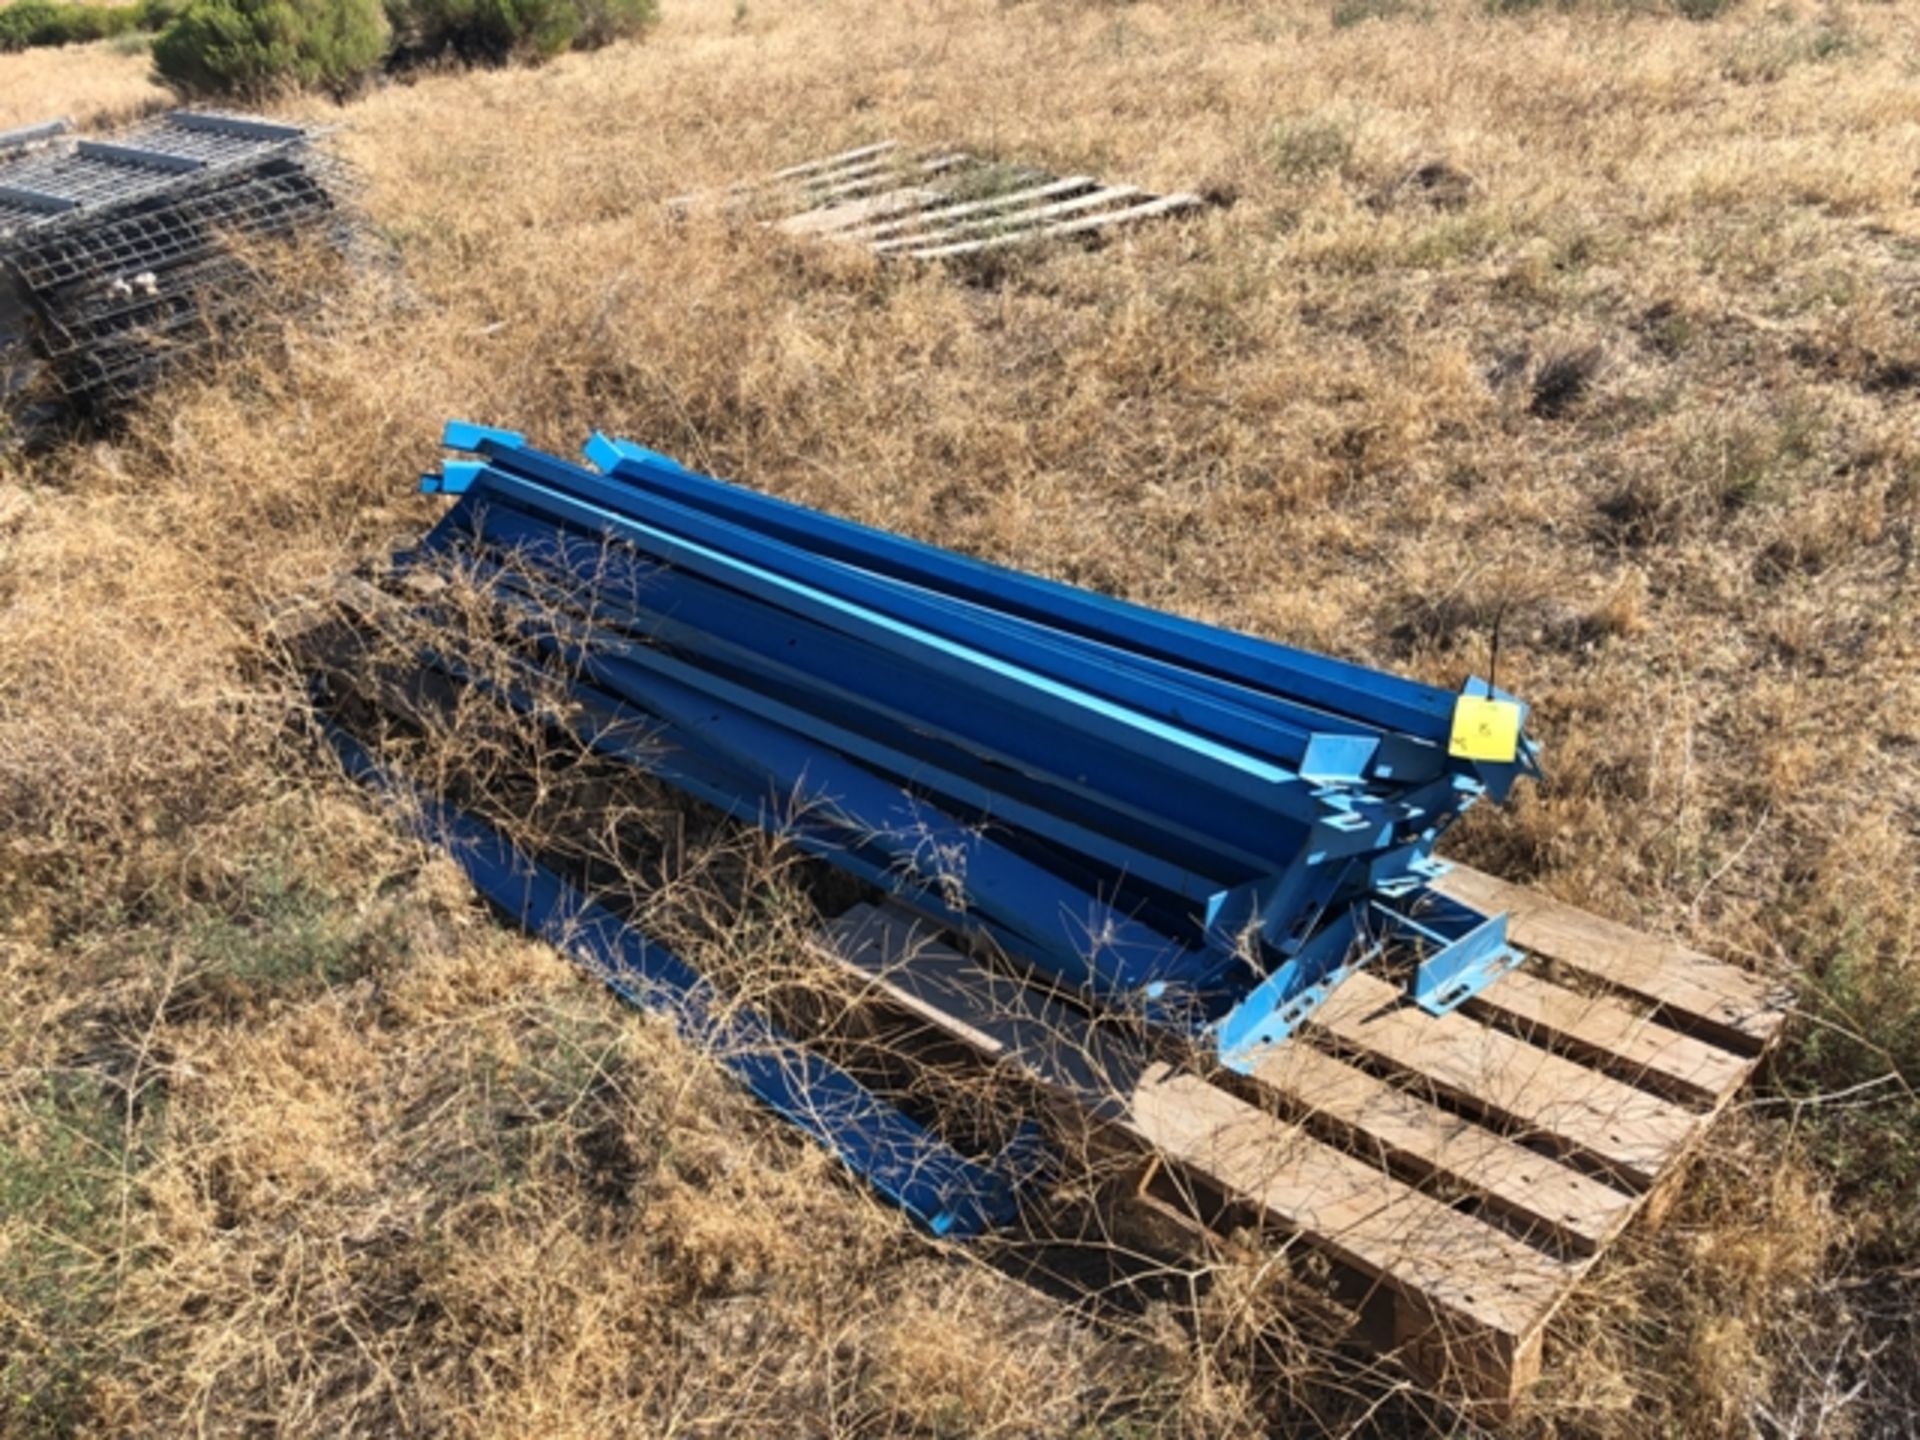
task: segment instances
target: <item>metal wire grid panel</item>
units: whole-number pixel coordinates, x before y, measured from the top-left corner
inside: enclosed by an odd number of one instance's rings
[[[6,257],[18,280],[45,298],[139,270],[153,270],[205,252],[212,244],[278,234],[333,213],[336,208],[329,167],[316,156],[274,157],[251,169],[223,175],[215,182],[173,187],[158,203],[130,205],[98,217],[86,227],[61,227],[32,237]]]
[[[202,178],[208,173],[253,163],[276,153],[304,147],[312,137],[299,127],[212,113],[178,111],[105,140],[66,139],[62,121],[8,133],[26,138],[11,148],[0,136],[0,244],[36,229],[70,223],[88,212],[137,201],[177,185],[183,176]]]
[[[69,140],[58,123],[0,137],[29,136],[11,156],[0,147],[0,275],[13,297],[0,348],[10,352],[8,394],[36,400],[42,420],[56,404],[83,411],[126,400],[240,320],[258,303],[263,278],[253,245],[306,236],[340,251],[351,240],[352,224],[342,203],[351,177],[300,128],[229,115],[176,112],[107,140]]]
[[[46,144],[71,130],[72,122],[64,117],[26,126],[0,131],[0,161],[12,159],[35,148]]]

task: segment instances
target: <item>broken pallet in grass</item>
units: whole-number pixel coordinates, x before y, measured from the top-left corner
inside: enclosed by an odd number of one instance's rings
[[[1427,1015],[1394,987],[1362,972],[1343,985],[1293,1042],[1269,1054],[1251,1077],[1193,1073],[1141,1049],[1056,995],[1043,993],[940,942],[937,927],[897,905],[856,907],[829,925],[822,948],[888,1001],[1048,1095],[1062,1110],[1140,1155],[1142,1188],[1165,1165],[1189,1203],[1169,1208],[1163,1193],[1145,1197],[1158,1223],[1200,1243],[1221,1238],[1207,1224],[1255,1222],[1315,1248],[1385,1315],[1399,1363],[1439,1391],[1504,1409],[1538,1376],[1548,1321],[1628,1222],[1670,1200],[1688,1158],[1780,1032],[1788,997],[1761,977],[1464,868],[1446,882],[1456,894],[1511,910],[1514,941],[1552,962],[1556,981],[1524,969],[1504,976],[1461,1013]]]
[[[707,202],[773,214],[768,224],[786,234],[815,237],[864,246],[883,258],[945,259],[978,254],[1017,245],[1095,235],[1115,227],[1198,209],[1207,202],[1194,193],[1154,194],[1130,185],[1111,185],[1087,175],[1059,177],[1033,167],[997,165],[955,150],[910,151],[891,139],[788,168],[758,180],[740,182],[723,190],[676,197],[667,204],[681,212]]]

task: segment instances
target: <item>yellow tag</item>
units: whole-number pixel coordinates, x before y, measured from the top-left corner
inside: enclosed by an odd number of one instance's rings
[[[1505,763],[1512,762],[1517,757],[1521,717],[1520,705],[1511,701],[1464,695],[1456,701],[1449,746],[1450,755],[1459,758]]]

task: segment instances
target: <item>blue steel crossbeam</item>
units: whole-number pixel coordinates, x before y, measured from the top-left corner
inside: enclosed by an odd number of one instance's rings
[[[1227,1064],[1249,1069],[1261,1049],[1281,1042],[1345,974],[1362,965],[1405,965],[1414,998],[1434,1011],[1454,1007],[1520,958],[1506,942],[1504,917],[1479,915],[1433,893],[1436,842],[1467,808],[1538,769],[1523,703],[1476,680],[1456,692],[1175,617],[854,524],[709,478],[632,443],[593,436],[588,467],[534,450],[515,433],[455,422],[445,441],[463,453],[422,484],[458,501],[404,565],[458,564],[489,589],[522,649],[519,704],[562,674],[593,742],[735,815],[767,826],[1070,986],[1204,1035]],[[421,658],[472,683],[456,655]]]

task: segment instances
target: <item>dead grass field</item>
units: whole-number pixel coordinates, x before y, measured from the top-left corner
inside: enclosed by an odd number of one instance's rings
[[[1708,21],[1597,3],[1498,15],[1466,0],[1158,4],[671,0],[653,38],[537,71],[431,76],[331,112],[406,284],[373,280],[145,408],[122,435],[0,465],[0,1424],[5,1434],[1104,1436],[1402,1433],[1435,1413],[1329,1366],[1245,1363],[1259,1277],[1227,1275],[1192,1330],[1171,1309],[1101,1328],[915,1236],[668,1038],[477,908],[449,864],[406,842],[289,724],[299,698],[260,636],[272,604],[417,534],[439,507],[409,493],[449,414],[513,426],[560,450],[598,426],[812,504],[1149,602],[1450,683],[1483,663],[1502,611],[1501,682],[1535,702],[1551,778],[1460,836],[1463,859],[1798,982],[1805,1014],[1757,1097],[1720,1131],[1675,1217],[1612,1256],[1561,1323],[1523,1434],[1902,1434],[1920,1396],[1920,576],[1920,13],[1903,4],[1740,3]],[[710,220],[670,224],[661,198],[887,134],[1233,199],[1197,220],[975,273],[887,269]],[[0,57],[0,126],[148,104],[140,59],[93,49]]]
[[[164,106],[168,93],[153,82],[151,58],[145,53],[131,54],[113,41],[93,45],[37,49],[0,56],[0,130],[67,115],[84,125],[117,123]]]

